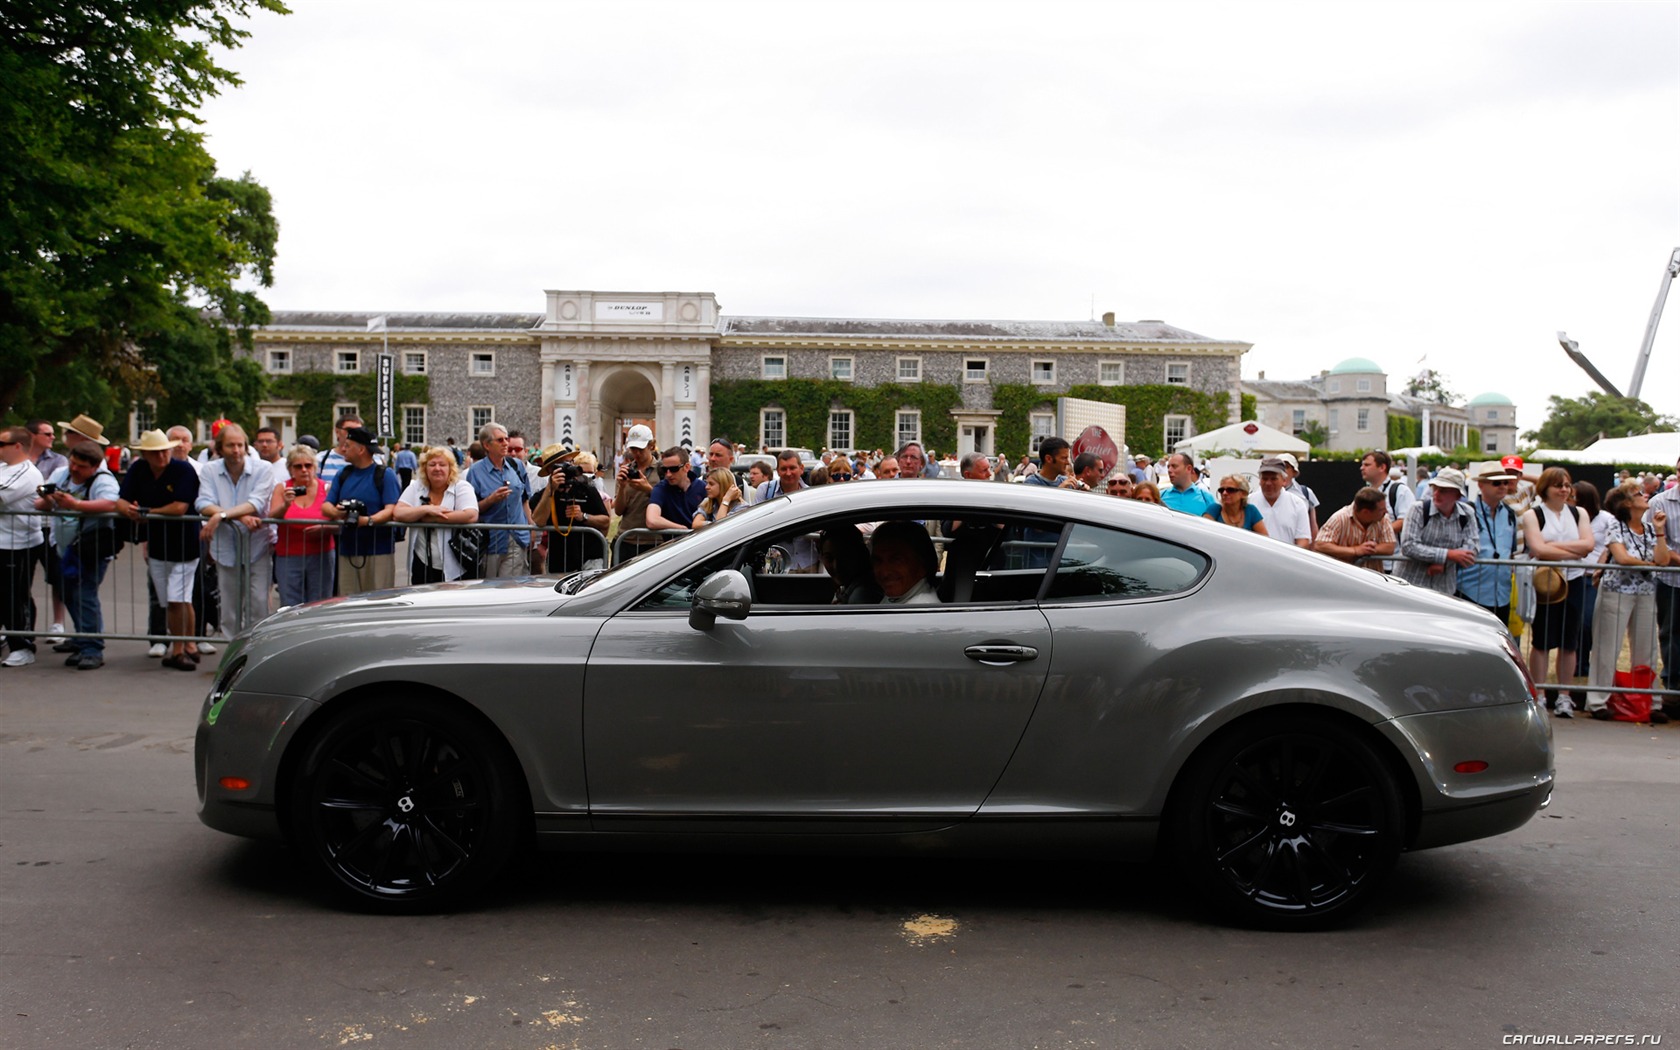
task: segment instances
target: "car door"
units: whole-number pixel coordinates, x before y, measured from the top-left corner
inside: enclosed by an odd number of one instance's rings
[[[988,605],[755,607],[743,621],[718,620],[708,631],[689,626],[686,609],[637,607],[607,620],[592,649],[586,674],[584,732],[591,815],[597,829],[899,831],[940,827],[974,814],[1004,770],[1032,714],[1050,666],[1051,634],[1046,617],[1031,603],[1002,602]]]

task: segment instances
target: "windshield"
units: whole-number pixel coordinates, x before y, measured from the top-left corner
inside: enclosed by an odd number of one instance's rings
[[[575,594],[589,589],[620,574],[633,566],[665,559],[671,550],[678,547],[695,534],[691,533],[671,540],[618,563],[605,570],[581,571],[562,578],[554,589],[560,594]],[[733,536],[737,531],[748,535],[761,526],[752,523],[762,521],[759,509],[786,501],[786,496],[735,510],[722,521],[708,527],[704,532],[707,536]]]

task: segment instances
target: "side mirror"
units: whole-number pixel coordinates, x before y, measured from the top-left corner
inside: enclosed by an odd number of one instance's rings
[[[698,630],[711,630],[718,616],[734,620],[746,619],[751,607],[751,591],[747,579],[740,571],[725,569],[708,576],[695,590],[689,619],[690,626]]]

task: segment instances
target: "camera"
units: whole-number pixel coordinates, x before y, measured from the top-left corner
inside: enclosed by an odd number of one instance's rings
[[[339,510],[343,513],[345,524],[353,527],[358,525],[360,519],[367,511],[366,505],[362,500],[343,500],[338,505]]]
[[[59,491],[59,485],[52,483],[45,483],[38,486],[37,491],[38,496],[45,498],[50,497]]]
[[[582,468],[574,463],[568,461],[560,464],[556,471],[563,479],[562,485],[563,493],[559,496],[567,504],[585,505],[592,486],[591,482],[585,478]],[[638,477],[640,472],[634,468],[630,468],[626,477]]]
[[[642,473],[638,467],[632,466],[626,467],[625,476],[626,480],[637,480],[642,477]]]
[[[289,490],[294,497],[300,498],[305,496],[308,490],[306,486],[292,486]]]

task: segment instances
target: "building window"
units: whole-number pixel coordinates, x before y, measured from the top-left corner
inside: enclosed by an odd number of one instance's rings
[[[495,351],[472,352],[470,359],[469,374],[475,377],[493,377],[496,373]]]
[[[1030,452],[1036,455],[1042,441],[1055,433],[1055,417],[1053,413],[1033,413],[1029,415],[1030,431]]]
[[[786,447],[785,412],[780,409],[765,408],[761,410],[760,446],[767,449],[777,449]]]
[[[1339,410],[1335,408],[1331,408],[1328,412],[1328,419],[1329,433],[1333,435],[1337,434],[1339,430]]]
[[[342,374],[353,374],[360,372],[359,361],[359,351],[353,350],[338,350],[335,356],[335,372]]]
[[[1369,430],[1369,424],[1370,410],[1365,408],[1357,408],[1356,425],[1356,430],[1363,432]]]
[[[427,351],[405,351],[403,357],[403,369],[406,374],[425,374],[428,369]]]
[[[425,445],[426,441],[426,405],[404,404],[402,408],[402,432],[400,440],[407,446]]]
[[[988,361],[984,359],[966,359],[964,366],[964,376],[965,382],[985,382],[988,377]]]
[[[1175,452],[1177,444],[1187,439],[1190,435],[1190,427],[1191,417],[1184,415],[1166,415],[1163,420],[1163,428],[1164,448],[1167,453]]]
[[[849,382],[853,379],[854,358],[850,357],[831,357],[829,362],[831,379]]]
[[[1031,382],[1035,384],[1055,384],[1055,362],[1051,360],[1033,360],[1031,364]]]
[[[1169,362],[1166,366],[1166,382],[1170,385],[1188,385],[1190,381],[1190,364],[1186,362]]]
[[[1099,363],[1099,384],[1111,386],[1124,384],[1124,372],[1123,363],[1118,361],[1105,361]]]
[[[1356,392],[1369,392],[1371,389],[1371,381],[1367,378],[1361,378],[1356,381]]]
[[[268,372],[275,374],[290,374],[292,370],[292,353],[289,349],[285,350],[279,349],[270,349],[268,353]]]
[[[787,364],[785,356],[762,356],[761,361],[761,379],[785,379],[787,375]]]
[[[912,442],[921,443],[921,410],[899,410],[896,414],[896,448]]]
[[[1486,411],[1486,420],[1489,422],[1498,422],[1498,410],[1494,409],[1490,409]]]
[[[841,450],[853,449],[854,415],[851,410],[834,410],[830,412],[827,445],[830,449]]]
[[[921,376],[921,357],[897,357],[897,368],[896,372],[897,380],[902,383],[919,383]]]
[[[132,415],[131,439],[137,441],[146,430],[158,429],[156,422],[156,405],[155,401],[136,402]]]
[[[1292,414],[1291,425],[1293,434],[1297,435],[1305,429],[1306,425],[1306,413],[1304,409],[1293,409]]]
[[[476,441],[479,433],[482,428],[495,420],[495,411],[493,406],[470,406],[469,411],[469,441]]]
[[[354,418],[361,422],[362,418],[358,403],[335,403],[333,410],[333,417],[335,422],[347,418]]]

